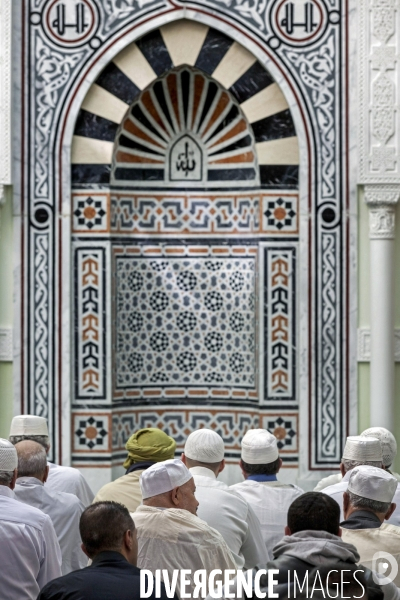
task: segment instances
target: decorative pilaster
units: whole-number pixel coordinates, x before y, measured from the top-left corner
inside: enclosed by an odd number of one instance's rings
[[[0,207],[5,201],[5,193],[4,186],[12,184],[11,151],[11,93],[12,89],[11,76],[11,22],[12,0],[0,0],[0,107],[0,129],[1,133],[0,156]]]
[[[370,256],[371,345],[370,388],[370,420],[372,426],[384,426],[391,430],[393,425],[394,411],[394,367],[395,363],[394,348],[394,249],[395,227],[395,208],[400,196],[400,186],[378,186],[366,185],[365,190],[365,200],[369,208]]]
[[[398,183],[400,178],[399,147],[398,90],[399,69],[398,52],[399,34],[397,25],[398,15],[398,3],[393,0],[358,0],[360,31],[358,49],[359,61],[359,179],[360,183]]]
[[[371,425],[393,428],[394,402],[394,263],[395,207],[400,194],[400,124],[398,116],[399,46],[398,2],[394,0],[358,0],[357,7],[359,18],[358,47],[359,67],[359,183],[365,185],[365,200],[369,208],[370,240],[370,270],[371,342],[370,386]]]

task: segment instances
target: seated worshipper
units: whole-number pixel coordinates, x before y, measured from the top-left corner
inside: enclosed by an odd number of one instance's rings
[[[51,489],[47,489],[47,480],[49,469],[47,462],[45,449],[35,441],[25,440],[15,445],[18,457],[18,476],[15,488],[15,496],[19,501],[39,509],[50,517],[56,532],[62,555],[62,574],[66,574],[77,569],[87,566],[87,559],[81,549],[81,541],[79,531],[79,522],[81,515],[85,508],[75,495],[63,492],[56,492]]]
[[[269,558],[260,529],[260,524],[253,510],[245,500],[238,494],[232,491],[225,483],[217,480],[218,475],[223,469],[225,465],[224,456],[224,443],[221,437],[215,432],[209,429],[203,428],[190,434],[186,442],[182,459],[193,477],[196,488],[195,495],[199,503],[197,516],[204,520],[208,525],[219,531],[231,551],[236,562],[237,569],[252,568],[258,565],[264,567]]]
[[[136,511],[137,507],[141,504],[142,499],[139,481],[141,475],[145,469],[158,462],[174,458],[176,446],[175,441],[161,430],[157,428],[146,428],[138,431],[130,437],[125,446],[128,452],[128,455],[124,463],[126,469],[126,474],[114,481],[107,484],[102,487],[95,497],[94,502],[109,500],[119,502],[125,505],[131,513]]]
[[[341,509],[341,522],[344,518],[343,507],[343,494],[346,490],[352,469],[357,466],[366,465],[382,468],[382,449],[379,440],[375,438],[364,436],[349,436],[346,441],[341,463],[340,468],[343,476],[341,482],[323,489],[322,492],[329,495],[337,501]],[[400,488],[398,485],[393,501],[397,504],[396,508],[388,520],[391,524],[400,526]]]
[[[16,448],[7,440],[0,438],[0,594],[1,600],[36,600],[40,589],[48,582],[61,575],[61,552],[51,519],[40,510],[23,504],[16,499],[13,491],[17,477],[17,470],[18,460]]]
[[[47,481],[47,488],[57,492],[65,492],[75,494],[86,508],[93,501],[94,495],[85,479],[78,469],[57,465],[48,461],[49,471],[49,475]],[[32,440],[37,442],[43,446],[48,454],[50,447],[50,443],[46,418],[30,415],[21,415],[13,418],[11,425],[9,439],[14,445],[19,442],[25,440]]]
[[[37,600],[140,600],[140,570],[136,567],[137,559],[137,539],[135,525],[126,507],[115,502],[107,502],[96,503],[87,508],[81,516],[80,525],[80,532],[82,540],[82,549],[92,562],[90,566],[57,579],[46,585]],[[163,600],[167,600],[165,589],[162,584],[159,597]],[[155,592],[148,598],[155,600]]]
[[[207,582],[211,571],[215,569],[236,571],[236,566],[232,555],[221,534],[195,515],[199,502],[194,495],[195,485],[192,475],[181,460],[175,459],[154,464],[142,473],[140,482],[144,506],[139,506],[134,514],[138,538],[138,567],[154,572],[158,569],[167,570],[171,581],[173,571],[183,569],[191,571],[185,578],[191,582],[184,589],[192,595],[195,588],[194,576],[196,570],[204,570]],[[178,577],[176,592],[180,598],[180,577]]]
[[[278,584],[274,591],[279,593],[280,598],[289,597],[294,598],[299,591],[299,583],[302,585],[308,572],[308,597],[314,597],[310,594],[314,582],[311,577],[311,572],[316,568],[322,570],[329,565],[331,569],[344,570],[347,564],[349,571],[353,571],[355,564],[359,562],[359,555],[355,547],[341,539],[341,530],[339,524],[340,511],[337,503],[327,495],[316,492],[308,492],[297,498],[289,507],[285,535],[273,550],[274,559],[267,564],[267,570],[277,569],[276,577]],[[389,583],[385,586],[383,576],[372,572],[365,565],[360,565],[367,588],[367,598],[377,598],[382,597],[379,591],[379,587],[383,594],[385,600],[400,599],[400,591],[394,583]],[[363,597],[362,589],[353,597]],[[383,584],[376,584],[379,580]],[[346,582],[350,581],[347,576]]]
[[[319,598],[319,593],[324,598],[367,598],[371,600],[382,600],[385,594],[386,600],[398,600],[400,592],[393,582],[388,586],[377,584],[370,570],[362,565],[358,565],[359,556],[355,547],[342,541],[339,520],[340,511],[337,503],[328,496],[320,493],[310,492],[299,496],[289,507],[285,535],[273,550],[274,559],[266,565],[267,574],[258,575],[259,590],[255,587],[257,570],[252,571],[253,592],[249,594],[237,594],[236,582],[229,588],[236,600],[256,600],[258,592],[267,593],[267,597],[274,592],[280,600],[288,598]],[[274,580],[273,589],[269,587],[269,570],[275,571],[272,575]],[[358,569],[357,578],[364,585],[365,591],[358,585],[354,575]],[[222,596],[226,598],[227,586],[225,586]],[[340,580],[343,572],[343,588]],[[339,578],[340,584],[339,589],[336,584]],[[322,586],[319,580],[317,570],[321,578]],[[212,600],[210,594],[206,600]]]
[[[279,483],[276,476],[282,465],[282,461],[279,457],[276,437],[264,429],[254,429],[248,431],[243,438],[241,444],[241,458],[240,465],[245,481],[231,486],[230,489],[240,494],[249,504],[253,509],[261,524],[261,532],[267,549],[270,555],[273,547],[283,537],[287,519],[287,511],[292,501],[304,492],[296,485]]]
[[[400,527],[383,522],[389,518],[396,506],[392,501],[397,488],[397,479],[383,469],[367,466],[360,466],[352,469],[343,502],[345,519],[341,524],[343,541],[353,544],[357,549],[362,564],[370,568],[377,562],[374,556],[377,551],[389,553],[395,560],[400,568]],[[400,571],[393,581],[398,587],[400,584]]]
[[[390,469],[397,455],[397,443],[395,438],[390,431],[382,427],[371,427],[361,433],[360,436],[374,437],[380,441],[382,449],[383,465],[385,469],[395,476],[398,481],[400,481],[400,475],[393,473]],[[315,491],[320,491],[329,486],[340,482],[342,478],[340,470],[338,473],[329,476],[322,479],[313,490]]]

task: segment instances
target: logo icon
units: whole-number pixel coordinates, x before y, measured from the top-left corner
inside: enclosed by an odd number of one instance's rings
[[[388,553],[383,551],[379,551],[374,554],[372,560],[372,566],[371,566],[374,582],[380,585],[386,585],[394,581],[398,573],[398,565],[396,559],[392,555]]]

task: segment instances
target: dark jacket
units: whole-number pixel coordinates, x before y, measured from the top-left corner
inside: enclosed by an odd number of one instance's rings
[[[300,588],[296,582],[297,592],[295,596],[294,587],[295,583],[294,572],[299,582],[303,584],[306,574],[309,573],[309,591],[304,595],[310,597],[316,571],[329,572],[329,569],[354,571],[355,568],[363,570],[366,586],[369,600],[383,600],[382,588],[373,581],[372,572],[361,565],[357,567],[359,556],[355,547],[342,541],[340,537],[321,531],[304,531],[288,536],[284,536],[280,542],[273,549],[274,560],[267,563],[267,570],[275,569],[279,572],[274,577],[278,584],[272,591],[279,594],[280,599],[299,597]],[[260,581],[260,585],[268,595],[267,576],[263,576]],[[359,597],[362,591],[360,587],[354,594]],[[326,592],[324,597],[329,597]]]
[[[371,511],[358,510],[351,514],[349,518],[340,523],[340,526],[347,529],[363,529],[378,528],[381,526],[381,522],[379,518]]]
[[[119,552],[102,552],[93,559],[92,565],[81,570],[75,571],[48,583],[42,590],[37,600],[140,600],[140,569],[130,564]],[[161,585],[162,599],[167,600],[164,586]],[[155,599],[154,593],[149,599]]]

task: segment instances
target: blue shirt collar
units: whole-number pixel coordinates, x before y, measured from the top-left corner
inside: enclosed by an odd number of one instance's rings
[[[246,479],[259,482],[264,482],[277,481],[277,478],[275,474],[271,475],[251,475]]]

